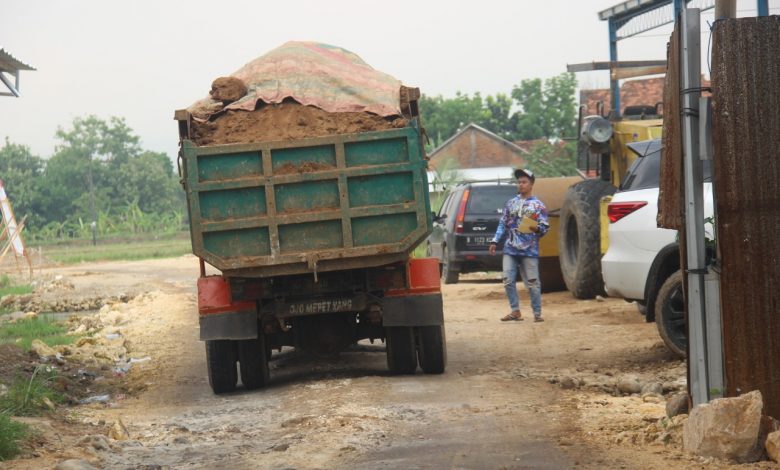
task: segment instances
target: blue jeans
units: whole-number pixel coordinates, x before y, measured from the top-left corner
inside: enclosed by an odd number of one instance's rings
[[[532,310],[535,317],[541,317],[541,285],[539,277],[539,262],[538,258],[516,256],[504,254],[502,262],[503,266],[503,282],[507,297],[512,311],[520,311],[519,300],[516,284],[519,271],[527,291],[528,289]]]

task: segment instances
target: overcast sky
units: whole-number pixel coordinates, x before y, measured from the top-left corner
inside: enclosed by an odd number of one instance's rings
[[[38,70],[21,73],[21,98],[0,97],[0,139],[29,146],[33,153],[48,159],[57,144],[54,134],[59,126],[68,129],[75,117],[93,114],[103,118],[121,116],[141,139],[142,148],[176,155],[178,134],[172,112],[206,96],[214,78],[232,73],[242,65],[289,40],[310,40],[336,45],[357,53],[370,65],[429,95],[453,96],[455,92],[510,93],[512,86],[527,78],[555,76],[566,70],[566,64],[608,59],[607,23],[598,20],[597,12],[621,2],[617,0],[546,0],[418,1],[398,0],[392,2],[299,0],[273,1],[138,0],[127,2],[104,0],[0,0],[0,47]],[[664,59],[670,25],[618,43],[620,59]],[[607,73],[577,74],[582,87],[608,87]],[[739,16],[754,16],[755,0],[738,0]],[[769,0],[770,14],[780,14],[780,0]]]

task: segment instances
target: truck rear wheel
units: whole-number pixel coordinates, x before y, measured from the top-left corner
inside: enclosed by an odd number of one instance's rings
[[[414,329],[411,327],[386,327],[385,329],[387,356],[387,363],[390,371],[397,374],[413,374],[417,367],[417,360],[414,336]]]
[[[444,327],[440,325],[428,326],[417,327],[418,339],[418,358],[421,369],[427,374],[440,374],[444,372],[446,366],[447,356]]]
[[[685,315],[685,300],[683,292],[683,278],[682,273],[679,269],[665,281],[659,291],[655,305],[655,321],[660,335],[667,347],[680,357],[686,357],[687,339],[687,329]]]
[[[560,213],[560,225],[558,245],[560,266],[567,289],[578,299],[586,299],[605,294],[600,262],[601,261],[599,203],[602,196],[614,194],[615,188],[609,182],[593,179],[583,181],[568,188]]]
[[[238,341],[238,352],[239,368],[242,382],[245,388],[250,390],[264,387],[269,381],[270,377],[268,363],[268,349],[265,343],[265,336],[261,331],[258,338],[254,339]]]
[[[235,342],[228,340],[209,340],[205,342],[206,344],[206,354],[209,383],[214,393],[218,394],[231,392],[235,390],[237,381],[236,359]]]

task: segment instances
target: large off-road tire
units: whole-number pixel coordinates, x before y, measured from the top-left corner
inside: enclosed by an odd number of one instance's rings
[[[608,182],[596,179],[582,181],[568,188],[560,213],[560,225],[558,242],[560,267],[567,288],[577,299],[586,299],[605,294],[600,262],[601,262],[599,207],[600,198],[615,193],[615,187]]]
[[[238,341],[238,357],[241,380],[245,388],[250,390],[264,387],[268,383],[270,378],[268,362],[268,349],[265,344],[265,337],[263,333],[260,333],[258,338]]]
[[[443,373],[446,367],[447,357],[446,343],[444,329],[443,325],[425,326],[417,327],[418,341],[418,354],[419,364],[424,373],[429,374],[439,374]]]
[[[450,260],[449,250],[446,246],[443,251],[443,257],[441,267],[441,277],[442,281],[446,284],[456,284],[459,279],[459,271],[457,266],[453,266],[453,264]]]
[[[387,358],[388,367],[391,372],[397,374],[413,374],[417,367],[417,359],[413,327],[385,327]]]
[[[234,341],[228,340],[209,340],[205,342],[206,350],[207,367],[209,383],[214,393],[218,394],[235,391],[238,377],[236,367],[236,346]]]
[[[687,341],[687,326],[685,316],[685,303],[682,272],[678,270],[665,280],[659,291],[655,305],[655,321],[660,335],[667,347],[680,357],[686,357]]]

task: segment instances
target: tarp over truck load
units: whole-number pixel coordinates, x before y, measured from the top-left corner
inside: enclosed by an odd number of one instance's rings
[[[279,48],[306,53],[298,64],[293,53],[277,68],[261,66],[261,58],[277,60],[276,50],[250,63],[249,69],[271,75],[247,83],[253,112],[231,105],[242,102],[243,98],[227,106],[228,110],[209,117],[216,124],[230,115],[258,114],[269,108],[289,104],[309,110],[298,103],[266,104],[257,101],[259,84],[275,83],[278,90],[297,90],[291,98],[316,97],[318,91],[327,96],[313,101],[324,105],[337,103],[350,109],[364,108],[360,115],[372,116],[368,109],[388,109],[376,105],[394,103],[390,127],[343,134],[333,132],[340,127],[326,125],[350,113],[334,112],[320,115],[326,124],[318,127],[318,137],[217,145],[198,145],[191,139],[193,119],[187,110],[177,111],[182,142],[182,173],[187,193],[193,252],[228,276],[261,277],[377,266],[407,259],[411,250],[429,234],[432,226],[425,158],[417,113],[416,96],[403,91],[398,81],[359,79],[355,70],[384,77],[346,50],[308,43],[289,43]],[[406,93],[408,113],[401,113],[401,95]],[[289,99],[286,92],[275,95],[272,99]],[[330,72],[337,74],[328,89]],[[311,75],[301,72],[313,66]],[[300,125],[296,120],[285,125]]]
[[[245,65],[230,75],[243,81],[247,88],[245,96],[223,107],[219,101],[209,98],[196,102],[187,109],[197,118],[207,118],[219,110],[234,110],[253,111],[258,101],[270,104],[279,104],[289,97],[302,105],[316,107],[330,113],[366,112],[385,117],[401,115],[400,102],[401,82],[389,75],[373,69],[354,53],[341,48],[325,44],[312,42],[290,41]]]

